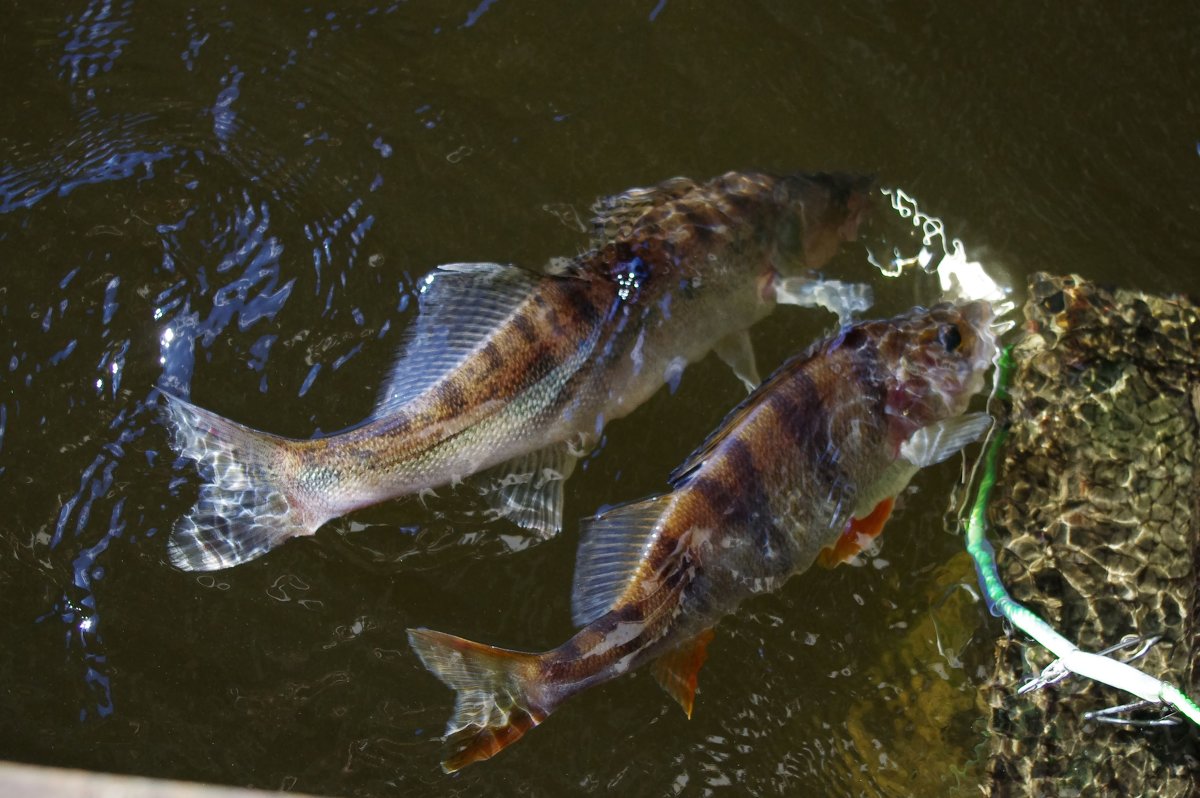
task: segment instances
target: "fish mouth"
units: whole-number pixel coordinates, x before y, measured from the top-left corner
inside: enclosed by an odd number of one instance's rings
[[[995,315],[992,305],[984,300],[977,300],[964,305],[961,310],[964,321],[971,327],[974,333],[974,348],[968,363],[968,371],[961,387],[960,400],[964,408],[972,396],[983,391],[986,386],[986,376],[995,361],[998,350],[996,334],[994,329]]]
[[[963,318],[972,328],[975,333],[975,351],[972,360],[976,371],[986,371],[988,365],[994,361],[998,350],[995,312],[991,304],[984,300],[977,300],[964,305],[961,310]]]

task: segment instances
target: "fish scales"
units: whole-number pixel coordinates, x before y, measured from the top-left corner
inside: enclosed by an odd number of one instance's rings
[[[693,558],[701,575],[679,599],[681,612],[691,619],[672,636],[685,638],[735,607],[748,595],[771,590],[794,571],[807,569],[848,517],[857,485],[877,480],[886,466],[885,458],[863,459],[842,457],[841,451],[886,450],[887,427],[881,374],[866,380],[841,378],[841,374],[864,376],[879,365],[870,346],[839,346],[798,362],[778,375],[772,389],[738,421],[737,434],[726,437],[697,471],[678,487],[679,505],[667,515],[662,532],[638,574],[645,580],[658,579],[680,548],[680,535],[689,534],[688,556]],[[655,590],[637,580],[626,595],[644,594]],[[648,649],[644,657],[652,659],[656,652]]]
[[[841,242],[853,239],[866,208],[870,178],[818,173],[778,177],[755,173],[730,173],[703,184],[680,179],[599,202],[592,249],[541,274],[489,263],[443,266],[420,281],[420,307],[374,414],[356,427],[310,440],[287,439],[250,429],[169,396],[166,413],[176,449],[199,464],[205,478],[196,507],[175,525],[168,548],[173,563],[184,569],[211,570],[244,563],[293,536],[311,534],[328,520],[385,499],[423,493],[479,475],[477,488],[492,512],[549,537],[561,527],[562,482],[609,421],[625,416],[693,362],[729,341],[730,362],[745,383],[757,382],[746,330],[775,307],[777,279],[792,279],[827,263]]]
[[[577,564],[573,607],[579,631],[562,645],[539,654],[506,651],[426,629],[409,630],[410,642],[429,669],[460,694],[447,732],[459,749],[443,764],[449,771],[491,756],[542,721],[572,694],[652,662],[658,679],[690,716],[698,673],[713,626],[747,598],[774,589],[830,551],[841,552],[846,535],[877,534],[864,525],[882,522],[893,500],[919,468],[945,459],[981,434],[991,420],[981,413],[964,415],[969,399],[980,390],[995,349],[988,304],[917,309],[892,319],[854,325],[789,361],[745,400],[671,477],[672,492],[614,508],[586,523]],[[507,720],[515,714],[526,724],[517,729]]]
[[[496,414],[497,397],[516,397],[533,390],[563,363],[570,362],[592,328],[592,322],[608,299],[609,287],[601,283],[585,284],[575,281],[571,285],[551,287],[524,302],[514,313],[510,324],[500,329],[481,349],[407,408],[338,436],[303,442],[309,447],[324,450],[326,458],[367,459],[385,472],[408,464],[415,455],[460,433],[484,417]],[[578,304],[565,297],[586,291],[593,295],[586,298],[593,311],[589,319],[583,318]],[[546,388],[565,399],[564,384]],[[494,365],[497,359],[504,367]]]

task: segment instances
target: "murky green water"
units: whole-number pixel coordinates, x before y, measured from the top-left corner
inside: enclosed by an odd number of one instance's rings
[[[703,178],[734,168],[864,170],[915,195],[1000,276],[1019,287],[1030,270],[1072,271],[1147,290],[1200,292],[1198,15],[1189,5],[1076,10],[1064,4],[867,4],[624,2],[465,2],[185,4],[130,0],[37,4],[6,0],[0,21],[0,503],[0,758],[337,795],[566,793],[851,795],[974,794],[975,693],[999,629],[957,584],[974,582],[958,541],[942,529],[956,462],[923,476],[867,566],[809,573],[721,624],[691,721],[642,673],[581,695],[503,756],[451,779],[440,774],[438,738],[454,699],[408,652],[403,629],[420,624],[516,648],[547,648],[567,637],[575,534],[509,555],[496,533],[426,524],[403,502],[367,510],[242,568],[210,577],[178,573],[165,562],[165,533],[195,495],[189,470],[176,470],[151,406],[153,386],[167,386],[240,421],[294,436],[342,427],[366,415],[412,308],[412,281],[440,262],[493,260],[534,265],[585,246],[578,224],[593,197],[680,174]],[[568,484],[567,530],[600,506],[661,490],[667,474],[742,395],[737,381],[712,358],[609,431],[604,446]],[[784,309],[754,331],[764,371],[828,328],[830,317]],[[880,312],[935,299],[930,280],[879,282]],[[849,247],[831,270],[866,275],[864,246]]]

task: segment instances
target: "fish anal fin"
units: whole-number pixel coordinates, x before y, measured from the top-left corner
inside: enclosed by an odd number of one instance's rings
[[[831,568],[850,560],[881,533],[894,508],[894,498],[885,498],[878,503],[870,513],[861,518],[854,518],[848,524],[846,529],[833,546],[825,548],[819,553],[817,561],[822,567]]]
[[[689,719],[692,715],[695,695],[698,684],[698,673],[707,658],[707,647],[714,637],[714,630],[710,628],[705,630],[659,657],[652,665],[653,674],[660,685],[681,707]]]
[[[572,592],[572,619],[577,627],[585,626],[607,612],[624,593],[638,573],[646,552],[657,535],[657,523],[670,499],[667,495],[619,506],[583,521]]]
[[[744,330],[738,330],[728,335],[716,344],[714,350],[720,359],[729,366],[746,387],[748,391],[753,391],[761,381],[757,368],[754,350],[748,331]]]
[[[505,518],[545,539],[556,536],[562,528],[563,485],[574,469],[581,450],[566,442],[561,442],[521,456],[474,476],[469,479],[487,503],[491,515],[497,518]]]

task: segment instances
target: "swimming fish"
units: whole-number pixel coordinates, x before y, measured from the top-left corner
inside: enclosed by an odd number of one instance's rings
[[[853,240],[867,208],[871,177],[820,173],[783,176],[731,172],[703,184],[680,178],[597,202],[592,249],[541,273],[490,263],[444,265],[420,280],[419,306],[372,416],[352,429],[312,439],[291,439],[257,431],[167,394],[165,409],[174,449],[197,463],[205,479],[194,507],[175,524],[167,548],[172,563],[184,570],[216,570],[249,561],[294,536],[312,534],[327,521],[364,506],[457,483],[469,477],[493,516],[506,518],[547,538],[561,529],[562,483],[608,422],[628,414],[665,383],[677,380],[684,366],[715,349],[750,388],[759,381],[746,328],[765,317],[779,301],[805,305],[803,288],[812,271],[828,263],[842,242]],[[846,286],[847,302],[864,299]]]
[[[716,623],[748,597],[773,590],[823,557],[828,566],[849,555],[881,526],[893,500],[920,468],[939,462],[977,438],[991,423],[985,413],[965,414],[969,398],[981,389],[995,348],[989,304],[978,302],[961,306],[947,304],[848,327],[787,362],[727,417],[721,426],[671,475],[671,492],[611,509],[584,522],[573,585],[572,616],[579,631],[563,645],[539,654],[496,648],[428,629],[409,629],[409,642],[427,668],[458,694],[446,735],[455,750],[442,765],[448,773],[494,755],[550,716],[570,695],[651,663],[655,678],[691,717],[699,670]]]

